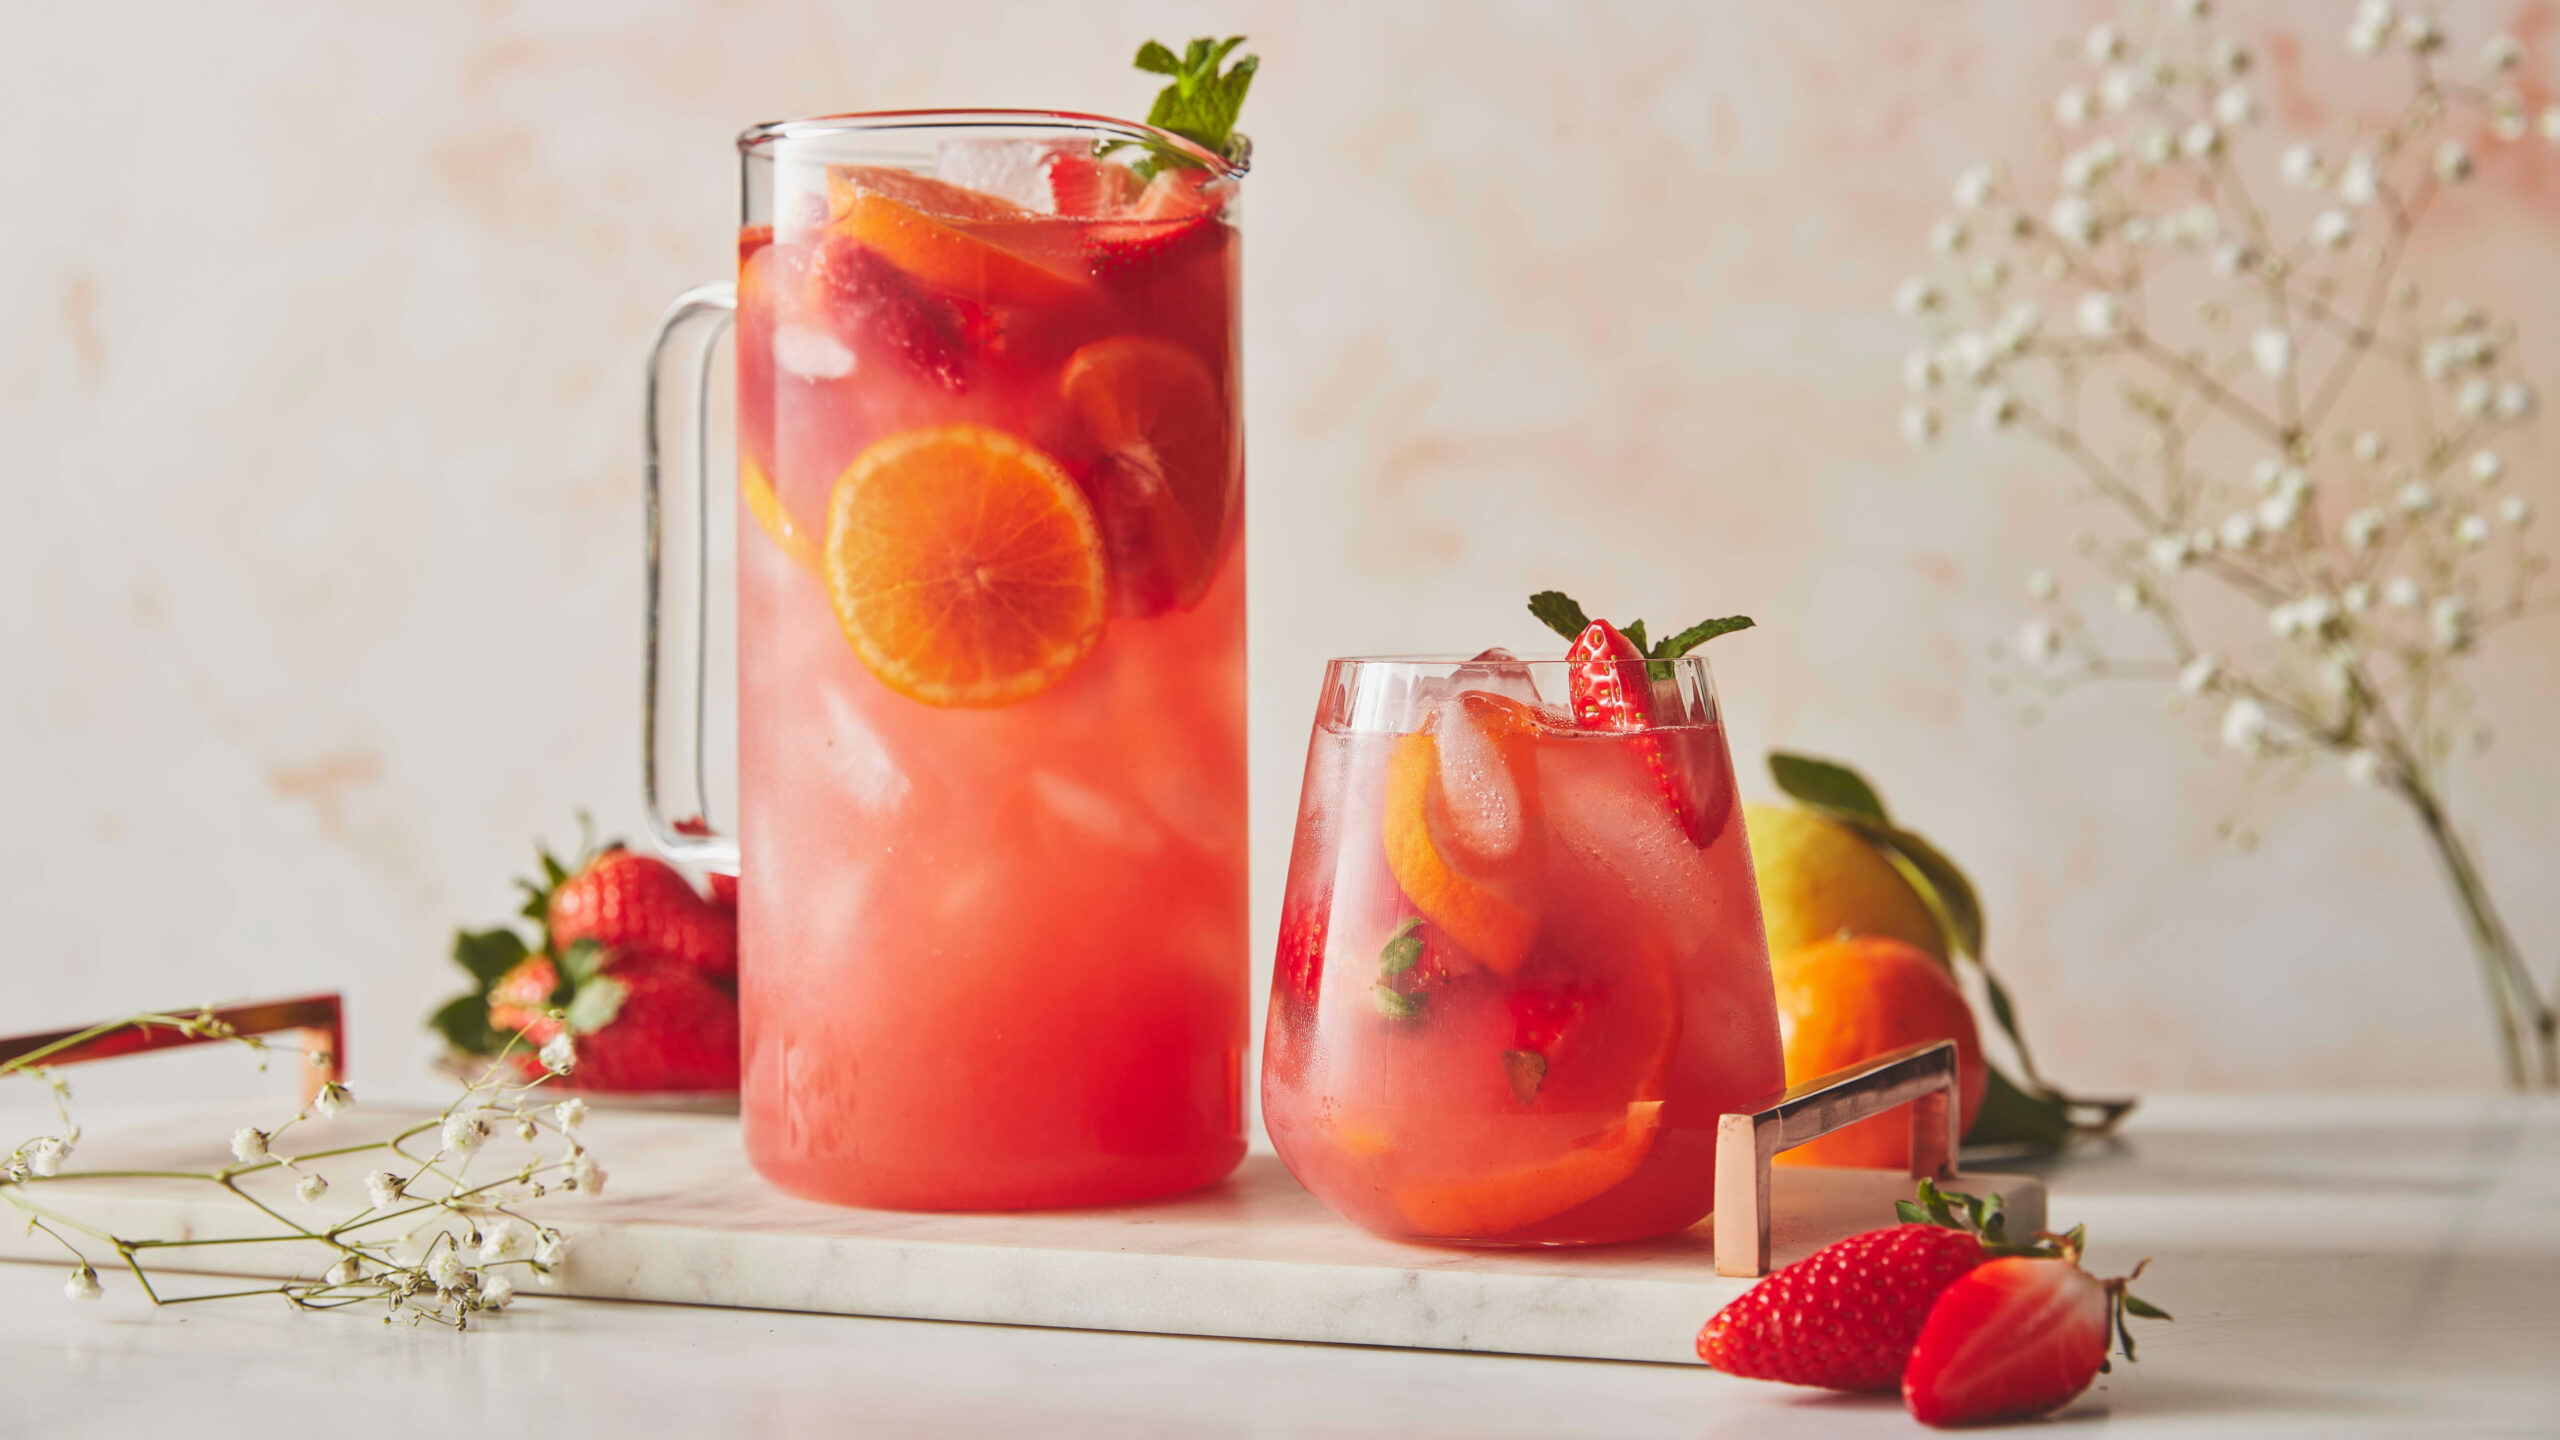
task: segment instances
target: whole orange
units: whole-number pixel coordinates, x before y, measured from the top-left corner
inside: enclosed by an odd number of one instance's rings
[[[1772,963],[1788,1084],[1795,1085],[1906,1045],[1942,1039],[1953,1039],[1958,1049],[1960,1115],[1969,1130],[1983,1102],[1986,1076],[1977,1028],[1966,999],[1947,968],[1925,952],[1897,939],[1874,936],[1846,936],[1798,948]],[[1867,1119],[1777,1156],[1777,1163],[1832,1167],[1904,1168],[1909,1164],[1910,1119],[1905,1109]]]

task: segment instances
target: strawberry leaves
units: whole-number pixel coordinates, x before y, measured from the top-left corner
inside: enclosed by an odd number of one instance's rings
[[[1738,615],[1705,620],[1648,645],[1646,623],[1639,618],[1618,629],[1647,661],[1647,673],[1654,679],[1668,678],[1672,672],[1669,663],[1716,637],[1755,626],[1751,617]],[[1581,605],[1563,592],[1550,590],[1535,593],[1528,600],[1528,609],[1535,618],[1570,642],[1578,641],[1593,622]]]

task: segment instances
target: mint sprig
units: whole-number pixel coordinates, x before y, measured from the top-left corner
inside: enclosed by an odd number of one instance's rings
[[[1705,620],[1648,645],[1646,623],[1639,619],[1617,628],[1647,660],[1649,677],[1664,680],[1672,674],[1670,663],[1720,635],[1755,627],[1752,618],[1738,615]],[[1581,605],[1563,592],[1549,590],[1535,593],[1529,598],[1528,608],[1532,616],[1570,642],[1577,641],[1593,622]]]
[[[1171,77],[1172,82],[1159,93],[1148,116],[1149,125],[1182,137],[1238,165],[1249,159],[1250,142],[1233,128],[1259,66],[1258,56],[1246,54],[1222,69],[1225,59],[1246,37],[1234,36],[1221,40],[1205,37],[1192,39],[1180,55],[1153,39],[1140,48],[1133,63],[1139,70]],[[1136,168],[1149,173],[1169,162],[1181,167],[1196,168],[1188,158],[1168,154],[1153,157]]]

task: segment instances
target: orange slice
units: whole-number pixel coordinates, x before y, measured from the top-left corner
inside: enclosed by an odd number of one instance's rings
[[[915,279],[946,293],[997,304],[1040,306],[1069,302],[1090,291],[1089,283],[972,234],[948,222],[1025,222],[1035,218],[1027,211],[993,197],[893,167],[830,166],[828,180],[832,228],[876,252]]]
[[[738,482],[745,507],[786,557],[811,575],[824,580],[825,571],[817,539],[790,514],[767,476],[750,455],[739,456]]]
[[[1537,915],[1502,892],[1537,867],[1538,811],[1533,753],[1537,723],[1522,705],[1499,696],[1471,690],[1434,717],[1433,727],[1401,737],[1389,758],[1385,788],[1384,847],[1391,874],[1416,907],[1474,959],[1504,978],[1518,973],[1538,932]],[[1489,848],[1466,821],[1466,796],[1454,808],[1443,782],[1443,741],[1483,747],[1484,782],[1508,787],[1510,844]],[[1470,726],[1472,735],[1434,736],[1443,723]]]
[[[1084,346],[1071,356],[1061,375],[1061,394],[1100,453],[1092,479],[1113,563],[1115,587],[1123,612],[1144,615],[1193,606],[1208,587],[1222,554],[1241,474],[1238,436],[1211,370],[1187,348],[1162,339],[1117,336]]]
[[[1450,1181],[1402,1180],[1391,1183],[1394,1203],[1419,1234],[1456,1239],[1492,1239],[1560,1215],[1603,1194],[1628,1179],[1646,1158],[1660,1126],[1660,1100],[1632,1101],[1625,1117],[1549,1161],[1491,1174]]]
[[[889,688],[930,705],[982,707],[1015,703],[1055,685],[1093,649],[1105,625],[1108,571],[1095,518],[1071,477],[1043,451],[1004,433],[971,424],[906,431],[875,443],[852,463],[833,488],[824,553],[826,579],[841,628],[864,665]]]

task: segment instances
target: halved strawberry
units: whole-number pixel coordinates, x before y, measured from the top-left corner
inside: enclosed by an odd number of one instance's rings
[[[1177,259],[1217,243],[1224,195],[1204,192],[1208,171],[1170,169],[1159,172],[1127,210],[1127,220],[1088,228],[1084,244],[1085,259],[1095,278],[1110,282],[1125,282],[1146,276]]]
[[[2012,1257],[1988,1262],[1953,1284],[1938,1298],[1916,1340],[1902,1382],[1907,1408],[1923,1423],[1944,1427],[2029,1418],[2056,1410],[2083,1392],[2106,1365],[2111,1333],[2109,1288],[2067,1258]]]
[[[1647,662],[1639,648],[1606,620],[1593,620],[1568,650],[1570,699],[1577,724],[1587,730],[1638,732],[1653,728],[1656,721]],[[1690,842],[1703,847],[1713,836],[1674,755],[1657,739],[1630,741]]]
[[[1050,156],[1045,171],[1057,215],[1086,218],[1118,215],[1136,206],[1142,195],[1142,182],[1127,166],[1092,156],[1060,153]]]

